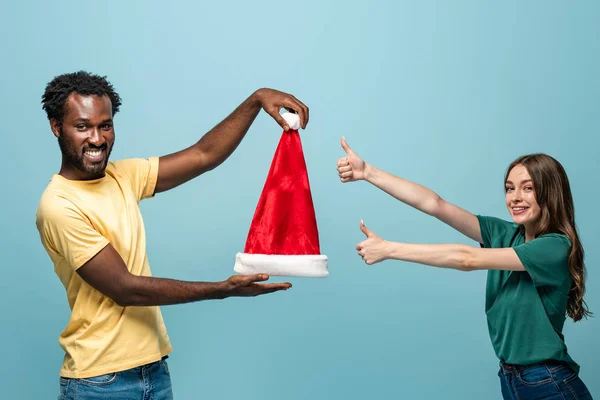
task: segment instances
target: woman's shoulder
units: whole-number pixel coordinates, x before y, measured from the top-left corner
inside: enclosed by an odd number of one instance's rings
[[[543,242],[554,246],[558,245],[562,245],[561,247],[568,249],[572,246],[572,244],[568,237],[565,234],[553,232],[552,233],[548,233],[537,236],[532,242],[538,241],[539,242]]]
[[[514,223],[497,217],[480,215],[476,214],[480,225],[480,229],[482,240],[482,244],[484,248],[497,248],[510,247],[518,233],[518,225]]]
[[[509,230],[514,230],[518,229],[518,225],[513,222],[500,218],[496,217],[476,214],[476,216],[480,222],[495,228],[499,228]]]

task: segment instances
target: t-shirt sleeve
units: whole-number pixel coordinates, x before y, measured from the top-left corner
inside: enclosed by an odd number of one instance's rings
[[[66,199],[58,198],[42,206],[37,214],[36,223],[42,243],[52,258],[61,257],[75,270],[87,262],[109,243],[108,239],[101,235],[92,225],[85,215]]]
[[[127,176],[138,201],[148,198],[153,197],[157,183],[159,159],[158,157],[151,157],[147,159],[141,158],[135,158],[120,160],[114,163],[116,170]]]
[[[566,236],[559,234],[547,234],[530,241],[514,247],[516,253],[526,270],[533,280],[535,286],[546,286],[559,287],[569,275],[568,263],[568,259],[571,247],[571,243]]]
[[[481,234],[483,243],[481,243],[482,247],[487,248],[491,248],[493,247],[492,243],[494,238],[506,234],[507,230],[511,228],[512,224],[509,222],[496,217],[476,215],[479,221]]]

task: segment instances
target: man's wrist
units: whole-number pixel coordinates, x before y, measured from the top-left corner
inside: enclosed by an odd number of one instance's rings
[[[218,299],[222,300],[226,298],[230,297],[231,291],[231,286],[227,280],[223,281],[221,281],[217,283],[217,285],[215,293],[215,298]]]
[[[260,88],[255,91],[248,99],[251,106],[256,107],[262,107],[264,96],[265,90],[264,88]]]

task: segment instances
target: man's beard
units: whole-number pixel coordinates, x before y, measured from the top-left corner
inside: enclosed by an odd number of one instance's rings
[[[108,162],[113,146],[108,147],[106,143],[100,146],[87,145],[82,152],[78,152],[76,148],[71,143],[64,139],[65,135],[61,127],[61,133],[57,140],[63,156],[66,162],[78,170],[86,173],[92,176],[93,178],[98,177],[102,177]],[[89,166],[85,164],[83,151],[88,149],[97,149],[106,151],[106,157],[102,163],[94,163],[93,165]]]

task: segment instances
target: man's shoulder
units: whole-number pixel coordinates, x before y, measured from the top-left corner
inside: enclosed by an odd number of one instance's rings
[[[52,218],[56,213],[73,206],[73,202],[69,200],[67,191],[65,191],[55,177],[53,177],[41,195],[36,213],[37,220],[48,218]]]
[[[116,180],[126,179],[135,181],[141,177],[145,177],[150,171],[157,170],[158,162],[158,157],[153,157],[143,158],[127,158],[116,160],[107,164],[106,172]]]
[[[106,169],[108,171],[126,171],[134,169],[142,168],[146,166],[151,162],[154,157],[134,157],[132,158],[124,158],[109,162]]]

